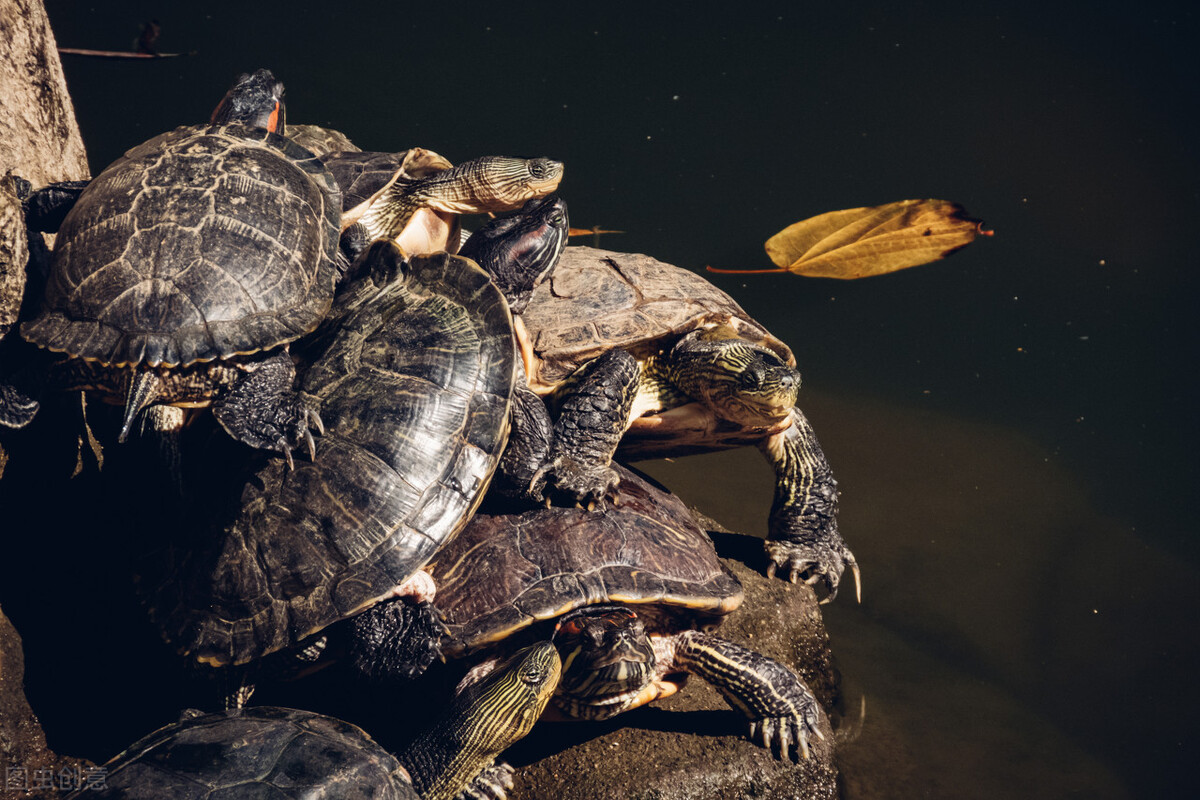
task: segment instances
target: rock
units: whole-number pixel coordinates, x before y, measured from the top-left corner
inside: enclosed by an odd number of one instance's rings
[[[0,175],[0,341],[17,322],[21,306],[26,282],[25,266],[28,260],[28,242],[21,205],[12,178]]]
[[[43,730],[27,701],[24,690],[24,657],[21,638],[4,613],[0,609],[0,757],[4,771],[0,792],[1,797],[61,797],[63,787],[72,788],[80,785],[83,776],[95,768],[90,762],[64,758],[49,750]]]
[[[10,170],[29,181],[36,188],[55,181],[85,179],[89,177],[86,155],[65,82],[60,59],[43,4],[38,0],[9,0],[0,5],[0,63],[6,66],[0,70],[0,176]]]
[[[730,709],[718,693],[704,682],[693,677],[681,693],[654,706],[627,713],[605,723],[576,722],[542,723],[506,756],[518,768],[512,797],[524,800],[734,800],[828,799],[840,796],[833,749],[834,734],[825,715],[820,724],[826,740],[810,742],[813,758],[798,765],[782,762],[746,738],[744,717]],[[745,587],[746,603],[723,624],[719,633],[797,669],[827,711],[836,695],[836,681],[828,639],[814,593],[809,587],[769,579],[745,565],[763,559],[760,538],[714,532],[713,537],[726,563]]]

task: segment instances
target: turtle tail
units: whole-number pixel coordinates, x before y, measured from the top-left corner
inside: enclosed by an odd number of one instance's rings
[[[126,401],[123,421],[118,441],[124,443],[127,439],[133,423],[143,409],[152,404],[159,395],[162,387],[162,380],[154,371],[135,371],[130,380]]]

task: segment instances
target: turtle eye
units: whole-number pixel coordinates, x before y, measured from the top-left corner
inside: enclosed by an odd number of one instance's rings
[[[519,678],[525,684],[533,685],[540,683],[544,680],[544,671],[534,666],[529,666],[520,671]]]
[[[540,161],[532,161],[529,165],[530,174],[535,178],[541,178],[545,176],[546,172],[546,166]]]
[[[757,369],[748,369],[739,374],[738,381],[739,386],[743,389],[751,391],[758,390],[761,386],[763,382],[763,376],[761,371]]]

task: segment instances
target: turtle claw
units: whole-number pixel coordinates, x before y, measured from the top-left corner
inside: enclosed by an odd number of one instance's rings
[[[326,430],[318,410],[306,404],[305,408],[307,419],[308,427],[315,428],[319,435],[325,435]]]
[[[767,539],[765,546],[769,560],[766,571],[768,578],[774,578],[777,574],[793,584],[802,582],[811,587],[824,585],[826,592],[821,604],[829,603],[837,596],[840,580],[845,569],[849,567],[854,578],[857,600],[861,603],[861,575],[855,558],[839,537],[831,542],[804,542],[791,539]]]
[[[560,456],[550,460],[537,470],[530,482],[530,493],[534,496],[540,496],[549,504],[556,495],[578,508],[594,511],[607,500],[615,504],[619,475],[612,467],[607,465],[595,466],[566,457]]]
[[[819,715],[816,709],[816,701],[806,692],[806,696],[801,699],[800,707],[793,713],[780,716],[767,717],[749,721],[750,740],[770,751],[782,760],[808,760],[812,758],[812,749],[809,743],[809,737],[814,736],[823,742],[826,738],[818,726]]]
[[[506,762],[498,762],[485,768],[456,796],[456,800],[507,800],[507,792],[513,789],[515,784],[514,778],[515,772],[514,768]]]
[[[304,444],[308,453],[310,461],[315,461],[317,452],[316,442],[313,433],[314,429],[319,435],[325,435],[325,428],[322,420],[318,412],[302,395],[297,401],[299,406],[296,420],[288,437],[281,439],[276,448],[283,453],[287,462],[289,472],[295,470],[295,463],[290,451],[299,445]]]
[[[750,726],[750,737],[752,741],[770,751],[782,760],[793,760],[792,754],[795,753],[795,760],[810,760],[811,751],[804,728],[796,719],[780,717],[751,721]],[[813,732],[823,739],[823,735],[813,727]]]
[[[312,397],[291,390],[296,372],[288,352],[283,351],[264,360],[232,386],[228,392],[213,405],[213,413],[220,425],[234,438],[252,447],[281,453],[287,462],[289,471],[295,468],[291,450],[306,442],[311,456],[315,457],[316,448],[311,429],[324,434],[324,426]]]

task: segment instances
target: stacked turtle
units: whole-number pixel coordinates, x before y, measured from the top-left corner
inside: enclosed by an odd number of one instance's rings
[[[244,704],[261,664],[308,666],[342,654],[370,679],[396,680],[420,672],[437,656],[481,658],[461,695],[472,699],[498,683],[529,682],[523,667],[495,667],[517,644],[552,638],[567,665],[555,706],[568,717],[603,718],[671,694],[689,673],[708,679],[750,720],[752,737],[786,757],[805,755],[816,728],[817,704],[793,670],[707,632],[742,601],[740,587],[721,567],[711,543],[677,501],[612,464],[616,452],[666,454],[757,443],[777,472],[768,546],[770,573],[826,585],[831,600],[846,565],[858,570],[836,527],[836,487],[810,426],[795,405],[799,377],[792,354],[727,296],[693,274],[642,256],[566,247],[566,205],[554,195],[563,166],[548,159],[482,158],[455,166],[427,149],[364,154],[330,132],[304,132],[320,156],[285,136],[282,85],[262,69],[238,80],[205,126],[182,127],[133,149],[85,187],[58,188],[34,202],[32,218],[50,220],[68,203],[41,314],[22,328],[23,337],[54,355],[48,369],[9,377],[0,422],[15,427],[30,422],[45,387],[84,389],[124,405],[121,439],[140,421],[160,436],[171,436],[206,405],[223,429],[258,453],[217,445],[206,457],[222,459],[203,508],[142,560],[142,591],[167,641],[198,664],[237,670],[229,704]],[[244,736],[270,747],[319,723],[289,710],[248,734],[249,718],[234,714],[184,724],[130,750],[132,764],[189,736]],[[526,509],[513,515],[474,515],[495,475],[495,486]],[[460,214],[522,210],[487,224],[459,249]],[[485,702],[444,727],[498,724]],[[469,771],[503,785],[504,768],[476,758]],[[423,750],[447,757],[462,748],[461,737]],[[309,459],[291,457],[305,443]]]
[[[285,136],[284,86],[265,69],[239,79],[215,109],[209,125],[181,127],[134,148],[85,186],[52,187],[31,200],[30,222],[40,230],[62,218],[41,313],[21,327],[24,339],[63,358],[7,379],[0,400],[0,425],[23,428],[37,412],[36,395],[46,387],[84,389],[126,406],[120,439],[126,439],[138,419],[160,433],[178,432],[186,422],[186,409],[209,406],[226,432],[247,445],[281,453],[292,464],[291,450],[303,443],[314,452],[311,428],[321,431],[321,421],[292,388],[296,372],[287,348],[329,315],[336,285],[349,263],[337,250],[343,229],[365,218],[368,238],[393,238],[413,254],[455,249],[447,238],[431,239],[422,222],[429,214],[506,211],[555,188],[563,167],[553,160],[485,157],[450,170],[448,162],[419,150],[407,151],[373,194],[343,215],[343,194],[328,164]],[[326,156],[345,180],[343,164],[355,155]],[[349,181],[349,197],[356,197],[358,181]]]
[[[787,666],[710,632],[743,603],[743,588],[718,559],[713,543],[680,501],[625,468],[617,466],[619,504],[595,512],[580,508],[549,507],[514,513],[478,514],[460,535],[441,550],[433,574],[439,586],[438,604],[449,630],[442,647],[447,658],[466,658],[477,663],[472,672],[486,672],[524,641],[552,638],[563,655],[564,673],[553,705],[569,719],[603,720],[676,693],[690,674],[711,682],[748,721],[751,738],[783,757],[809,758],[809,736],[824,737],[818,728],[818,703],[800,677]]]

